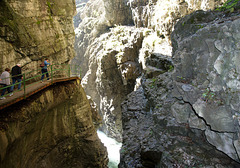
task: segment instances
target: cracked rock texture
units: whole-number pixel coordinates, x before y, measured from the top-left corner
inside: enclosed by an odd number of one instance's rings
[[[120,167],[210,167],[240,167],[239,153],[240,149],[239,143],[240,139],[239,130],[240,130],[239,121],[239,104],[238,100],[239,92],[237,81],[240,74],[236,62],[239,58],[239,30],[240,18],[237,12],[228,17],[220,13],[197,11],[183,18],[178,22],[172,35],[173,45],[173,49],[172,64],[174,68],[169,67],[169,71],[157,76],[147,76],[142,78],[142,87],[128,95],[128,99],[122,103],[123,125],[123,146],[121,152],[121,160]]]
[[[239,16],[235,16],[224,18],[220,21],[212,21],[210,20],[220,17],[211,13],[199,11],[181,20],[176,26],[175,32],[171,35],[177,42],[176,47],[174,44],[174,51],[173,60],[177,60],[175,66],[176,70],[173,75],[173,79],[178,83],[175,88],[176,90],[176,97],[192,105],[195,114],[206,124],[205,133],[208,141],[222,151],[227,154],[233,159],[239,161],[239,157],[237,151],[240,151],[240,146],[234,144],[235,141],[239,141],[239,127],[238,118],[234,118],[235,113],[239,114],[239,102],[235,102],[239,99],[239,91],[238,84],[240,71],[237,63],[240,57],[239,39],[240,41],[239,30],[240,20]],[[177,35],[182,33],[185,26],[188,27],[189,20],[194,20],[188,34],[182,38]],[[194,27],[198,26],[202,24],[201,28],[195,29]],[[183,89],[186,84],[190,89]],[[204,19],[200,21],[199,16]],[[178,80],[179,76],[183,80]],[[194,128],[199,128],[196,124]],[[184,22],[184,26],[181,24]]]
[[[137,1],[133,0],[129,1],[97,0],[91,0],[87,1],[77,1],[79,14],[75,17],[76,22],[75,27],[76,38],[75,47],[77,56],[71,61],[80,65],[83,77],[83,86],[86,90],[86,93],[91,96],[98,106],[98,108],[104,118],[104,124],[102,129],[110,136],[114,137],[121,141],[121,115],[120,104],[126,98],[127,94],[133,91],[136,79],[144,72],[150,76],[155,76],[164,72],[172,63],[168,59],[172,54],[172,49],[170,36],[174,26],[180,18],[190,13],[199,9],[209,10],[217,6],[223,1],[215,1],[211,0],[203,1],[171,1],[173,0],[161,1],[153,0]]]
[[[229,13],[209,11],[226,1],[208,0],[204,1],[192,0],[167,1],[154,0],[134,1],[136,0],[117,2],[115,6],[111,0],[97,1],[89,0],[80,17],[82,21],[76,29],[76,43],[77,57],[72,61],[80,63],[83,70],[83,85],[87,92],[97,104],[105,123],[102,127],[105,133],[123,142],[120,167],[239,167],[239,115],[239,15],[239,7]],[[126,13],[130,11],[130,15],[115,15],[122,9]],[[109,13],[116,18],[110,19]],[[112,23],[117,19],[120,23]],[[98,3],[98,8],[92,10]]]

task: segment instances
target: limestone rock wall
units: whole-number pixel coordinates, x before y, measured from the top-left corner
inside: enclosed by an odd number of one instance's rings
[[[239,167],[239,139],[240,141],[239,132],[240,127],[239,122],[239,107],[238,99],[239,91],[238,84],[239,73],[237,63],[239,59],[239,27],[240,19],[238,11],[231,14],[212,12],[197,11],[181,19],[176,25],[172,34],[173,54],[170,60],[165,58],[165,62],[171,61],[172,65],[167,67],[166,71],[159,75],[147,75],[142,80],[142,87],[128,95],[128,99],[122,103],[123,115],[123,147],[121,153],[121,160],[120,167],[206,167],[210,166],[217,167]],[[153,65],[156,61],[152,58],[149,62]]]
[[[170,73],[165,73],[153,79],[146,79],[144,82],[143,87],[139,87],[136,91],[129,94],[127,99],[122,103],[123,121],[123,144],[121,150],[121,160],[119,167],[123,168],[138,167],[221,167],[228,168],[239,167],[240,164],[232,160],[229,156],[218,150],[206,140],[204,131],[195,128],[189,125],[189,117],[195,118],[194,123],[200,125],[204,125],[195,115],[190,104],[179,101],[172,97],[173,83]],[[216,142],[222,142],[219,138]]]
[[[164,1],[154,0],[149,0],[141,1],[133,0],[128,2],[131,8],[134,25],[138,27],[145,27],[152,28],[156,31],[159,31],[165,35],[170,35],[171,32],[177,20],[184,16],[193,12],[193,11],[200,10],[205,10],[214,9],[217,5],[218,7],[219,5],[226,1],[222,0],[218,1],[212,0],[206,0],[202,1],[198,0],[168,0]]]
[[[238,63],[240,54],[239,41],[239,29],[238,29],[240,22],[239,16],[234,16],[227,18],[223,18],[221,22],[211,22],[205,26],[205,22],[201,24],[201,21],[197,19],[200,15],[205,20],[215,19],[217,15],[209,16],[210,13],[198,12],[180,21],[176,27],[176,31],[172,36],[181,38],[174,38],[177,42],[177,46],[174,46],[175,53],[172,58],[177,61],[176,66],[176,70],[174,74],[174,80],[177,81],[175,89],[181,94],[184,102],[189,102],[192,106],[196,116],[191,116],[188,121],[191,127],[205,130],[205,135],[209,142],[228,155],[235,160],[240,160],[238,153],[240,152],[239,143],[240,138],[239,135],[239,102],[239,65]],[[185,22],[187,27],[188,21],[194,18],[195,22],[189,30],[188,34],[182,38],[178,35],[184,26],[180,26],[181,23]],[[203,26],[197,30],[194,27],[198,24]],[[202,119],[196,123],[195,117],[197,116]],[[200,125],[203,121],[206,126]],[[181,80],[178,79],[180,76]]]
[[[103,130],[111,136],[121,141],[121,107],[118,103],[123,101],[126,95],[132,91],[133,89],[136,78],[140,75],[141,71],[141,65],[137,62],[138,56],[138,51],[141,47],[143,36],[142,30],[139,29],[139,32],[135,30],[131,27],[122,26],[111,29],[111,32],[105,34],[99,37],[91,46],[89,65],[90,69],[85,76],[82,81],[83,87],[84,85],[86,91],[99,106],[104,121]],[[90,86],[89,83],[93,83]]]
[[[99,118],[95,112],[91,113],[91,107],[84,91],[80,84],[80,81],[73,81],[71,82],[58,84],[44,90],[13,106],[1,111],[0,118],[1,127],[0,138],[0,146],[1,150],[0,155],[0,167],[16,168],[17,167],[30,167],[63,168],[76,167],[80,168],[93,167],[107,167],[108,161],[106,149],[99,139],[94,126],[92,118]]]
[[[50,89],[40,93],[18,104],[1,112],[1,134],[0,132],[1,158],[0,167],[67,167],[107,167],[107,154],[105,148],[98,138],[94,127],[93,122],[98,126],[101,122],[101,118],[94,107],[90,108],[89,103],[83,90],[79,83],[73,83],[54,86]],[[23,72],[39,69],[39,64],[43,58],[48,58],[51,63],[58,64],[69,63],[75,55],[74,46],[75,35],[73,24],[73,17],[76,13],[75,0],[1,0],[0,3],[0,69],[1,73],[6,67],[12,68],[17,62],[22,64]]]
[[[89,69],[89,59],[91,51],[91,44],[95,42],[93,41],[101,35],[109,31],[109,29],[115,25],[119,25],[123,24],[123,25],[132,23],[130,9],[124,1],[117,1],[119,2],[113,1],[93,0],[89,0],[83,10],[79,11],[78,16],[81,20],[79,24],[75,29],[76,37],[75,48],[77,56],[71,61],[81,66],[83,77]],[[85,1],[81,1],[82,3]]]
[[[105,132],[123,142],[120,167],[202,167],[206,166],[221,167],[239,167],[239,74],[238,69],[239,51],[239,29],[239,10],[232,13],[194,12],[198,10],[211,10],[225,2],[212,0],[202,1],[195,0],[163,1],[154,0],[148,1],[136,1],[132,0],[122,3],[130,7],[132,20],[128,26],[113,26],[110,21],[105,23],[104,29],[98,26],[98,35],[94,36],[91,30],[95,30],[97,24],[87,31],[79,34],[78,48],[82,55],[77,58],[87,65],[83,82],[87,92],[99,106],[100,110],[105,121]],[[101,15],[94,17],[98,20],[109,18],[109,12],[114,18],[115,7],[112,2],[104,0],[103,6]],[[120,102],[126,98],[122,105],[122,112],[120,112]],[[122,17],[127,18],[124,14],[115,18]],[[134,35],[135,40],[130,40],[132,35]],[[83,32],[80,26],[78,32]],[[122,125],[118,120],[122,118]],[[127,96],[133,89],[135,91]],[[122,138],[118,135],[122,132]],[[86,24],[91,22],[82,21]],[[90,6],[94,4],[89,1]],[[125,23],[120,21],[119,25]],[[124,9],[119,5],[119,9]]]
[[[87,92],[97,104],[105,121],[105,125],[102,129],[111,136],[123,141],[120,167],[152,167],[156,166],[163,167],[195,167],[207,166],[226,167],[239,167],[239,161],[239,93],[239,74],[238,70],[239,42],[239,9],[227,13],[205,12],[196,10],[211,10],[226,1],[217,1],[213,0],[201,1],[195,0],[187,1],[138,1],[130,0],[121,4],[118,9],[129,9],[125,6],[130,7],[132,20],[127,26],[122,22],[115,26],[111,24],[109,13],[114,17],[116,12],[108,12],[116,7],[111,1],[99,1],[101,11],[101,15],[94,15],[88,12],[88,17],[84,17],[77,30],[79,33],[76,48],[82,55],[77,57],[78,61],[85,65],[83,84]],[[89,1],[86,11],[90,11],[96,3]],[[121,17],[129,18],[124,15],[117,15],[116,20],[125,20]],[[120,103],[127,98],[123,103],[121,112]],[[98,24],[101,19],[103,24]],[[132,91],[137,91],[127,95]]]
[[[56,64],[67,63],[75,56],[74,49],[74,31],[72,18],[76,10],[75,1],[71,0],[22,0],[24,1],[16,0],[2,0],[0,3],[0,43],[1,47],[0,52],[0,64],[2,65],[0,71],[4,70],[7,67],[13,67],[16,63],[20,63],[24,66],[24,70],[38,69],[39,63],[43,57],[48,57],[51,62]]]
[[[224,1],[213,1],[215,0],[200,1],[196,0],[192,1],[175,1],[169,0],[165,1],[151,0],[137,1],[133,0],[129,1],[121,1],[103,0],[93,1],[89,0],[80,15],[81,21],[79,25],[75,30],[76,34],[76,40],[75,47],[77,54],[73,61],[81,66],[83,77],[83,85],[86,89],[86,93],[96,102],[102,115],[106,122],[104,127],[105,132],[114,137],[121,139],[119,133],[121,129],[121,117],[120,102],[126,98],[127,94],[134,90],[134,85],[137,79],[143,72],[149,76],[155,76],[160,74],[170,67],[172,63],[168,58],[172,56],[172,49],[170,36],[174,26],[180,18],[196,10],[201,9],[207,10],[212,9]],[[116,123],[115,127],[112,123]]]
[[[120,25],[125,25],[132,24],[132,19],[130,6],[127,4],[130,3],[126,0],[103,0],[105,8],[105,16],[107,20],[110,24],[111,25],[115,25],[113,24]]]

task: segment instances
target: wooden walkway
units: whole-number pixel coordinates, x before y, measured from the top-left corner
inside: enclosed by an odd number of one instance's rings
[[[6,99],[2,100],[0,100],[0,110],[1,110],[20,101],[46,88],[55,83],[63,82],[65,81],[78,80],[76,79],[80,80],[80,78],[78,77],[68,77],[64,78],[53,78],[53,81],[44,81],[42,84],[40,81],[33,84],[26,85],[25,96],[24,95],[24,91],[23,89],[19,91],[15,91],[13,92],[13,96],[6,96]]]

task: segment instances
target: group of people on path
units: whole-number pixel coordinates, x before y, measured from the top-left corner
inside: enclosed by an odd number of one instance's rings
[[[6,91],[7,90],[9,94],[9,96],[12,96],[13,94],[14,85],[10,87],[7,87],[8,86],[11,84],[10,79],[11,79],[10,76],[10,69],[8,68],[6,68],[4,72],[1,74],[0,81],[0,85],[1,83],[2,87],[6,87],[7,88],[2,89],[0,100],[5,99],[4,95]],[[22,75],[21,64],[17,64],[17,65],[13,67],[11,72],[12,78],[12,84],[16,84],[14,83],[18,82],[18,88],[20,91],[21,87]]]
[[[13,95],[14,85],[17,81],[18,83],[18,90],[21,90],[21,85],[23,77],[22,73],[21,64],[17,64],[12,68],[11,73],[11,77],[10,74],[10,69],[8,68],[6,68],[4,72],[1,74],[0,79],[0,85],[5,89],[2,89],[1,93],[0,100],[7,99],[4,96],[6,91],[8,91],[10,97],[11,96]],[[43,63],[44,65],[40,68],[42,68],[41,70],[42,74],[41,78],[41,82],[43,82],[43,80],[46,73],[47,80],[49,80],[49,76],[47,68],[48,65],[50,65],[50,63],[48,63],[48,59],[45,59]],[[12,76],[12,85],[11,87],[8,85],[11,85],[11,81],[10,80]],[[7,87],[8,86],[10,87]]]

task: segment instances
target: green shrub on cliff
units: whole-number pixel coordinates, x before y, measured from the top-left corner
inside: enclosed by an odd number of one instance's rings
[[[233,12],[237,9],[240,9],[240,0],[229,0],[222,5],[222,6],[217,8],[216,11],[224,11]]]

